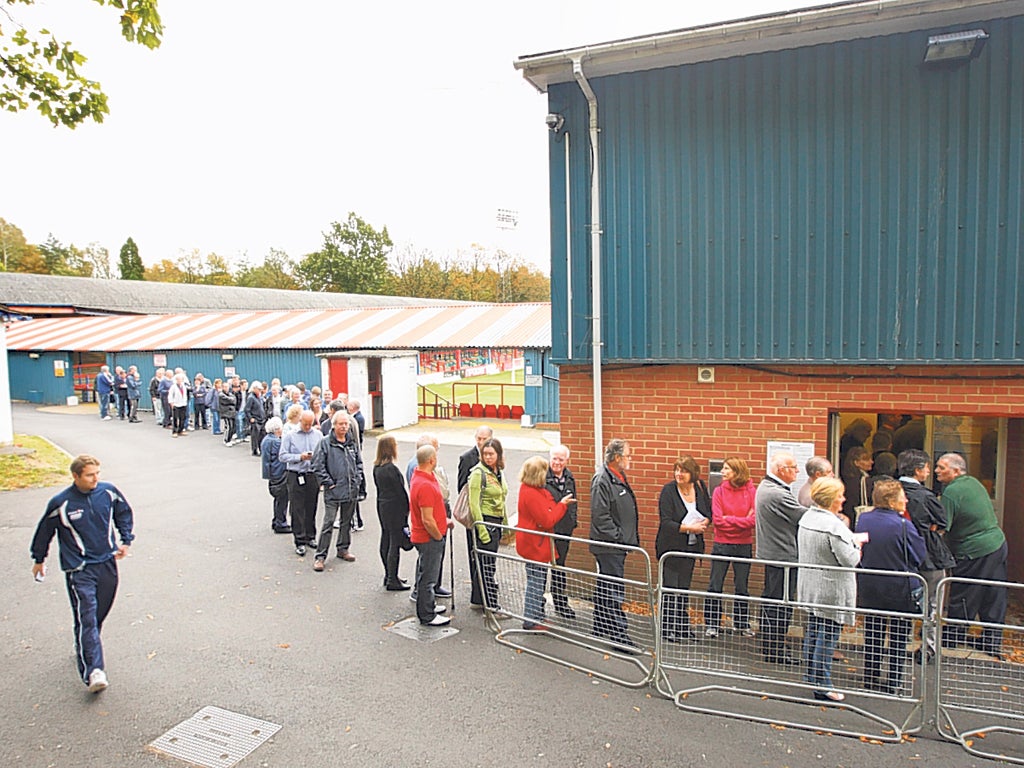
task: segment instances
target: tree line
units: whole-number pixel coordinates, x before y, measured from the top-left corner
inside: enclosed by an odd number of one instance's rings
[[[351,211],[343,222],[333,222],[324,234],[320,249],[295,260],[279,249],[271,249],[259,264],[244,258],[235,264],[215,252],[204,255],[197,249],[145,266],[133,237],[129,237],[114,259],[106,248],[95,243],[82,247],[60,243],[52,234],[43,244],[28,244],[20,228],[0,218],[0,267],[3,271],[112,279],[402,296],[492,302],[549,301],[550,293],[549,277],[506,252],[473,245],[468,251],[437,257],[430,251],[407,247],[396,254],[386,226],[379,230]]]

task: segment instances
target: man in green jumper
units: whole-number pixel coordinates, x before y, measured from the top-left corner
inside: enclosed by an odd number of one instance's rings
[[[935,467],[935,476],[943,485],[941,500],[948,517],[946,541],[956,561],[952,573],[953,577],[1006,582],[1008,548],[1004,533],[1000,528],[988,492],[978,480],[968,474],[965,459],[960,454],[946,453],[938,460]],[[1001,586],[955,582],[950,587],[947,614],[948,619],[974,621],[976,617],[985,624],[1004,624],[1007,605],[1007,589]],[[1002,630],[994,627],[985,627],[979,650],[998,657],[1001,651]],[[943,644],[964,644],[967,626],[958,624],[944,626]]]

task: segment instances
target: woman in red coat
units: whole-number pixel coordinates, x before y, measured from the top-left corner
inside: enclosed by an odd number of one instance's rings
[[[532,457],[523,464],[519,478],[521,483],[518,500],[518,528],[553,533],[554,525],[559,522],[566,513],[569,505],[576,501],[571,495],[556,503],[546,488],[548,461],[542,457]],[[526,620],[523,625],[524,629],[543,631],[548,629],[541,623],[544,617],[544,590],[550,565],[553,560],[553,538],[519,532],[516,538],[517,553],[526,560],[526,584],[524,613]]]

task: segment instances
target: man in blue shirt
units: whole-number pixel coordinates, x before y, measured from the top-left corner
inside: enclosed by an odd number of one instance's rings
[[[286,465],[286,475],[288,487],[289,513],[296,554],[304,557],[307,546],[317,547],[316,515],[320,484],[312,466],[312,461],[315,451],[323,436],[320,430],[312,428],[315,418],[311,411],[303,411],[300,418],[300,429],[288,433],[283,436],[278,459]]]
[[[103,420],[110,420],[111,418],[108,411],[111,395],[115,387],[115,381],[113,376],[110,371],[109,366],[103,365],[96,377],[94,385],[99,408],[99,418]]]
[[[100,482],[100,461],[91,455],[80,455],[70,464],[74,483],[51,499],[37,527],[31,546],[32,572],[37,581],[42,581],[46,572],[44,564],[54,532],[58,537],[61,569],[65,572],[66,584],[73,612],[76,659],[79,672],[90,692],[96,693],[108,687],[99,632],[115,598],[118,582],[117,560],[125,556],[133,539],[133,514],[130,506],[118,489],[110,483]],[[120,536],[120,546],[116,542],[115,529]]]

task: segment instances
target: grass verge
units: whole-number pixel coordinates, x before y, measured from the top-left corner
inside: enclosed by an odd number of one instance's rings
[[[45,439],[32,435],[14,434],[14,443],[16,447],[33,449],[33,453],[22,455],[11,453],[0,453],[0,491],[55,486],[70,482],[69,469],[71,459],[62,451]]]

